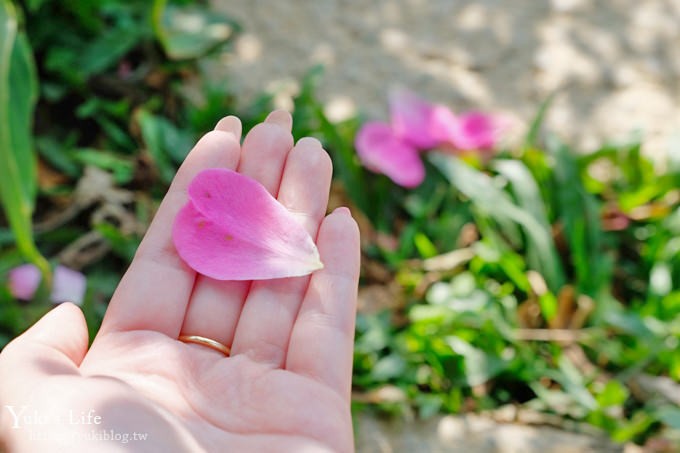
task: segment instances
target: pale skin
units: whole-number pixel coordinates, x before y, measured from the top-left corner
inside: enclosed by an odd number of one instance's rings
[[[261,124],[251,130],[240,145],[241,123],[236,117],[226,117],[194,147],[177,174],[129,268],[111,300],[101,328],[89,350],[86,323],[79,308],[71,304],[60,304],[0,353],[0,432],[8,451],[119,451],[127,448],[136,451],[353,451],[353,439],[350,408],[352,355],[359,263],[359,232],[348,210],[341,208],[326,216],[332,169],[330,158],[316,139],[304,138],[294,144],[291,134],[292,118],[286,111],[275,111]],[[325,267],[310,276],[252,282],[220,282],[195,274],[177,255],[170,236],[174,216],[187,200],[186,189],[193,176],[204,168],[228,167],[258,180],[288,209],[295,213],[316,242]],[[232,347],[230,358],[205,346],[178,342],[179,335],[201,335]],[[86,435],[104,430],[110,433],[148,434],[146,440],[111,441]]]

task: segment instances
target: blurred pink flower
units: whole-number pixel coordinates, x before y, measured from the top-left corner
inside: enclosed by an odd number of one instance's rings
[[[173,228],[173,238],[178,254],[194,270],[209,277],[220,280],[255,280],[299,276],[305,275],[323,267],[316,245],[301,223],[258,182],[234,171],[223,168],[215,168],[202,171],[191,182],[188,189],[189,200],[176,217]]]
[[[354,140],[358,155],[364,166],[372,171],[385,174],[396,183],[404,187],[410,188],[418,186],[425,178],[425,169],[418,152],[440,147],[457,151],[489,151],[495,146],[500,132],[506,127],[505,123],[496,116],[478,112],[468,112],[457,116],[446,106],[429,103],[411,92],[399,88],[390,92],[389,99],[391,123],[369,122],[363,125]]]
[[[9,271],[8,282],[10,292],[16,299],[23,300],[28,300],[32,299],[39,285],[41,278],[40,270],[35,266],[31,264],[26,264],[14,268]]]
[[[492,149],[496,143],[500,127],[500,123],[494,116],[478,112],[468,112],[450,120],[439,121],[442,126],[443,142],[452,146],[454,149],[467,151],[474,150],[486,151]]]
[[[363,126],[356,136],[355,143],[358,155],[365,167],[372,171],[385,174],[396,183],[404,187],[417,187],[425,177],[425,168],[417,149],[399,138],[389,124],[380,122],[369,122]]]
[[[86,278],[82,273],[60,265],[55,268],[53,276],[53,284],[50,295],[51,302],[58,303],[69,301],[79,305],[83,302],[86,287]],[[31,264],[25,264],[12,269],[9,273],[8,280],[10,293],[16,298],[22,300],[28,300],[32,299],[40,283],[42,277],[38,268]]]
[[[433,128],[437,126],[433,121],[438,107],[426,101],[409,91],[402,89],[395,89],[390,91],[388,101],[390,109],[391,125],[394,135],[407,144],[419,149],[427,149],[436,146],[439,142],[441,137],[437,135],[437,131]]]

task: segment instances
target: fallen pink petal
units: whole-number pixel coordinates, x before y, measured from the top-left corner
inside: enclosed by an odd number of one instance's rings
[[[8,284],[10,292],[14,298],[21,300],[31,300],[38,288],[41,280],[41,274],[38,268],[31,264],[24,264],[10,270],[8,276]]]
[[[458,116],[456,125],[450,129],[449,140],[454,147],[460,150],[490,150],[495,146],[499,132],[499,128],[494,116],[478,112],[469,112]]]
[[[306,275],[323,267],[316,245],[301,223],[258,182],[246,176],[227,169],[207,169],[198,174],[190,184],[188,190],[189,200],[176,217],[173,228],[173,238],[178,254],[196,272],[218,280],[257,280],[299,276]]]
[[[391,120],[392,127],[396,136],[407,143],[419,149],[427,149],[436,146],[439,142],[439,138],[432,133],[432,120],[437,106],[426,101],[415,94],[404,89],[395,89],[390,92],[389,101]]]
[[[418,152],[414,147],[406,143],[396,136],[389,124],[380,122],[370,122],[365,124],[357,134],[355,141],[355,145],[358,155],[364,166],[372,171],[382,173],[401,186],[410,188],[418,186],[423,180],[425,176],[425,169]]]
[[[60,265],[55,268],[53,276],[53,285],[50,294],[50,300],[55,303],[60,303],[68,301],[80,305],[83,301],[87,284],[86,277],[81,273],[72,269]],[[39,270],[34,264],[24,264],[13,269],[9,272],[8,281],[10,293],[17,299],[27,301],[33,299],[42,278]]]
[[[431,120],[430,130],[431,135],[436,139],[438,144],[443,144],[450,143],[452,136],[456,135],[460,124],[458,117],[448,108],[444,106],[439,105],[434,108]]]
[[[82,304],[86,290],[87,283],[86,278],[83,274],[79,272],[64,266],[57,266],[54,271],[52,291],[49,298],[55,303],[72,302],[78,305]]]

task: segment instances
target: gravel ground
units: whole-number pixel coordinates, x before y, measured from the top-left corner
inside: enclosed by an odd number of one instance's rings
[[[386,116],[386,90],[394,84],[411,88],[427,98],[448,104],[456,110],[478,108],[507,112],[525,126],[541,102],[553,91],[560,93],[548,118],[548,126],[586,152],[606,140],[626,140],[636,130],[643,132],[645,150],[659,157],[668,149],[669,138],[680,131],[680,0],[281,0],[212,1],[215,8],[236,18],[245,28],[236,45],[236,51],[213,63],[212,70],[217,78],[226,75],[244,103],[264,90],[276,92],[281,106],[288,106],[289,93],[295,90],[297,81],[313,64],[322,63],[328,68],[319,90],[331,116],[338,119],[357,110],[373,118]]]

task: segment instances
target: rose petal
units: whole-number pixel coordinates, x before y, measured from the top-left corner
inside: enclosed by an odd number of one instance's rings
[[[31,300],[33,297],[41,281],[41,275],[39,269],[35,266],[31,264],[24,264],[10,270],[8,276],[8,284],[9,290],[13,297],[20,300]]]
[[[53,283],[50,298],[53,302],[58,303],[69,301],[79,305],[82,304],[86,288],[86,277],[81,273],[60,265],[55,268],[53,276]],[[9,273],[9,285],[10,293],[16,298],[20,300],[30,300],[33,298],[41,280],[41,274],[38,268],[32,264],[25,264],[12,269]]]
[[[385,174],[396,183],[404,187],[416,187],[422,182],[425,176],[425,169],[418,152],[415,148],[396,137],[389,124],[378,122],[370,122],[365,124],[356,135],[355,144],[359,158],[366,167],[373,171]]]
[[[389,102],[392,127],[396,136],[411,145],[419,149],[427,149],[435,147],[439,142],[438,138],[432,134],[432,122],[435,109],[435,105],[424,100],[408,90],[402,89],[393,89],[389,95]]]
[[[55,268],[53,279],[53,284],[50,298],[54,303],[71,302],[78,305],[82,304],[86,290],[86,278],[82,273],[60,265]]]
[[[189,201],[177,215],[173,229],[173,238],[178,253],[187,264],[199,273],[218,280],[255,280],[299,276],[308,274],[323,267],[315,244],[304,228],[289,211],[270,195],[264,187],[255,180],[228,169],[207,169],[198,174],[188,188]]]

